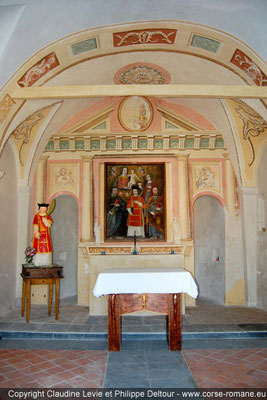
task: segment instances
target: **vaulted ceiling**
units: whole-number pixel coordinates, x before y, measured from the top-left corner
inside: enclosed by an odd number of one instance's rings
[[[25,168],[19,178],[26,183],[31,180],[36,163],[51,138],[90,135],[94,129],[94,135],[123,135],[140,134],[145,135],[172,132],[178,136],[184,133],[221,135],[234,166],[239,183],[245,186],[255,185],[257,167],[266,138],[266,66],[263,60],[251,49],[237,39],[224,32],[200,25],[174,21],[151,21],[87,30],[64,38],[42,49],[32,57],[16,72],[0,94],[1,151],[10,140],[19,163]],[[143,129],[130,130],[121,121],[119,112],[121,103],[126,95],[145,96],[152,108],[153,116],[150,124]],[[148,95],[151,85],[155,85],[155,95]],[[105,85],[112,85],[108,97]],[[121,94],[118,89],[124,86],[125,93]],[[172,89],[177,90],[178,96],[173,95]],[[46,86],[49,92],[41,93]],[[192,88],[191,95],[185,91]]]

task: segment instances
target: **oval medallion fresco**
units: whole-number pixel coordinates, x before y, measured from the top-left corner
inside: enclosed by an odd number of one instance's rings
[[[118,112],[119,121],[124,128],[129,131],[133,131],[138,132],[146,130],[150,125],[152,121],[153,117],[153,109],[151,104],[149,100],[144,97],[140,96],[131,96],[124,98],[120,104]]]

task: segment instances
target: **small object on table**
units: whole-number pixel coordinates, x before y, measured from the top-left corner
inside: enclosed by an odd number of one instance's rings
[[[60,279],[64,278],[63,273],[63,267],[58,265],[54,265],[41,267],[30,267],[26,264],[22,264],[22,271],[21,276],[23,280],[22,285],[22,293],[21,312],[21,316],[24,317],[25,305],[25,298],[26,300],[26,322],[29,323],[30,315],[31,291],[31,285],[42,285],[46,284],[49,285],[49,293],[48,310],[48,314],[51,315],[52,304],[53,290],[53,285],[55,285],[55,319],[58,320],[59,308],[59,285]]]

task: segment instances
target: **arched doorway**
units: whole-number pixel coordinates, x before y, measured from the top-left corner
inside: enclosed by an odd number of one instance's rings
[[[225,221],[223,208],[216,198],[209,196],[201,196],[194,204],[194,235],[195,257],[195,275],[199,288],[200,298],[207,298],[218,303],[224,304],[225,300]]]
[[[68,297],[77,296],[77,280],[78,246],[78,208],[76,200],[71,195],[61,195],[56,198],[56,206],[54,212],[52,213],[53,225],[51,232],[53,248],[53,263],[64,266],[64,278],[61,282],[60,291],[60,298],[64,298]]]

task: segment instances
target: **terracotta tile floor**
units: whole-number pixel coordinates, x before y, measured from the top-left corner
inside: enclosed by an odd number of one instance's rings
[[[52,387],[69,388],[103,388],[108,355],[108,351],[99,351],[95,350],[83,351],[59,350],[55,351],[49,350],[4,349],[0,349],[0,387],[5,388],[9,388],[22,387],[27,388],[31,387],[38,388],[54,388]]]
[[[107,344],[103,338],[101,342],[93,341],[71,340],[65,344],[58,340],[41,345],[42,340],[32,340],[27,336],[28,332],[98,332],[107,333],[107,316],[88,316],[88,307],[82,307],[75,304],[76,299],[68,299],[61,302],[59,320],[55,321],[54,317],[48,317],[46,306],[32,305],[30,324],[26,324],[25,318],[20,317],[20,308],[14,309],[9,315],[0,318],[0,331],[26,331],[25,337],[20,340],[1,340],[0,345],[0,388],[54,388],[95,388],[110,387],[116,376],[118,387],[160,387],[178,387],[182,384],[188,387],[211,388],[267,388],[267,342],[265,337],[250,340],[230,339],[195,339],[185,340],[182,352],[176,355],[180,361],[170,363],[167,342],[159,340],[141,341],[130,341],[124,344],[124,351],[118,354],[107,353]],[[227,331],[267,331],[267,312],[255,308],[222,306],[203,300],[198,302],[196,307],[187,307],[183,320],[183,332]],[[123,321],[123,331],[128,332],[166,332],[165,317],[155,316],[145,317],[130,315]],[[142,360],[142,375],[137,360]],[[154,357],[159,357],[156,363]],[[160,371],[159,375],[153,375]],[[165,371],[164,377],[161,371]],[[181,384],[179,379],[183,379]]]
[[[199,388],[267,388],[267,348],[255,348],[251,349],[247,349],[231,349],[211,350],[207,349],[203,350],[183,350],[183,355],[196,383]]]

